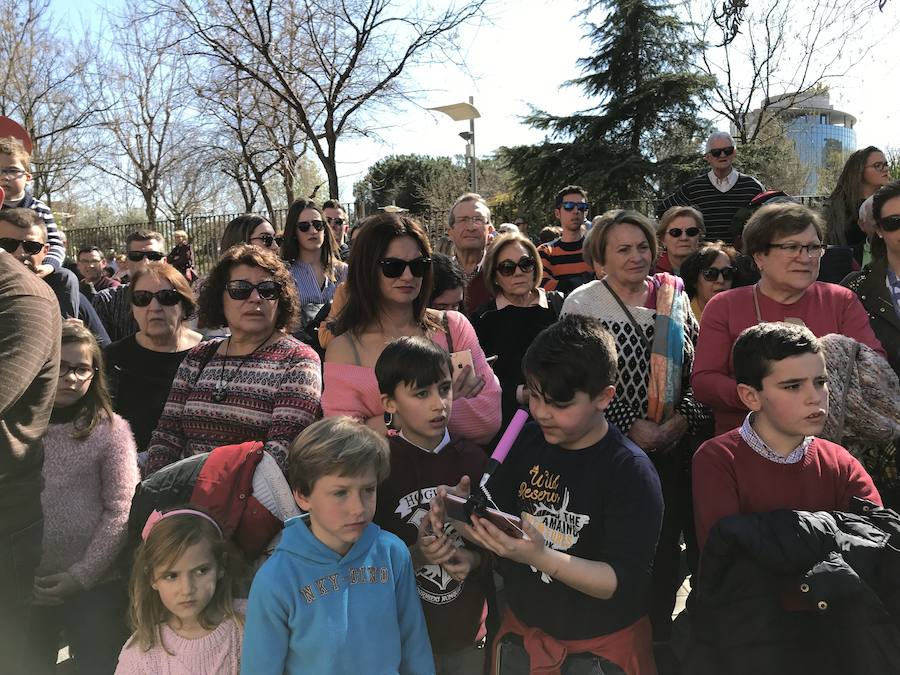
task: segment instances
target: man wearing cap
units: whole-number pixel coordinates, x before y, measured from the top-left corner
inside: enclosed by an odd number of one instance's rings
[[[679,187],[676,192],[662,200],[657,208],[657,218],[668,209],[677,205],[691,206],[698,209],[703,215],[707,241],[721,240],[733,245],[732,220],[739,209],[747,207],[751,199],[765,190],[762,185],[755,177],[739,173],[733,166],[737,153],[734,139],[726,132],[716,131],[707,140],[704,158],[711,168],[709,172],[690,180]]]

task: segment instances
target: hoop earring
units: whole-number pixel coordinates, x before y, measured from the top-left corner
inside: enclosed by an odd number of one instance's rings
[[[393,413],[385,412],[383,416],[384,421],[386,428],[392,428],[393,420]]]

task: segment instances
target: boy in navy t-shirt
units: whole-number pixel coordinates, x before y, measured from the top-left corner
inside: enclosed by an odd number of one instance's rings
[[[604,412],[615,394],[617,360],[613,337],[594,319],[570,314],[540,333],[524,356],[523,368],[530,393],[529,407],[536,423],[527,424],[487,486],[499,509],[522,517],[526,538],[509,537],[486,520],[473,516],[472,526],[455,523],[466,536],[498,556],[508,607],[492,653],[496,672],[503,675],[526,673],[537,667],[572,668],[582,661],[586,669],[609,667],[610,662],[631,675],[655,674],[648,612],[652,564],[663,512],[662,494],[657,474],[647,455],[605,419]],[[436,530],[443,519],[443,488],[432,504],[432,523]],[[463,497],[469,482],[464,480],[453,489]]]

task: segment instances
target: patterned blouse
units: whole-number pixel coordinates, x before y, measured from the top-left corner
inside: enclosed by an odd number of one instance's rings
[[[256,440],[264,442],[264,449],[274,457],[284,472],[287,468],[287,447],[306,426],[321,417],[321,399],[322,387],[320,359],[312,348],[290,336],[285,336],[249,357],[223,356],[215,353],[223,338],[201,343],[186,356],[176,376],[163,412],[149,444],[146,474],[152,473],[187,456],[210,451],[216,447]],[[216,392],[226,388],[224,398]]]

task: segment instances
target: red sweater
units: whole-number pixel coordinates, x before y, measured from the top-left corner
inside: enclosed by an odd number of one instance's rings
[[[734,289],[715,295],[704,308],[692,371],[691,383],[695,398],[710,407],[715,415],[716,433],[721,434],[740,425],[748,412],[738,397],[731,361],[731,350],[738,336],[745,328],[758,324],[753,298],[753,286]],[[761,319],[765,322],[783,321],[787,318],[799,318],[818,338],[830,333],[836,333],[851,337],[885,356],[882,346],[872,331],[866,312],[856,295],[847,288],[824,282],[814,282],[798,302],[790,305],[781,304],[758,292]]]
[[[858,496],[882,506],[881,498],[869,475],[859,462],[843,446],[818,438],[813,439],[801,461],[794,464],[779,464],[761,456],[744,441],[737,428],[703,443],[693,457],[693,494],[696,529],[699,544],[702,549],[713,526],[723,517],[736,514],[763,513],[781,509],[815,511],[847,510],[851,497]]]

